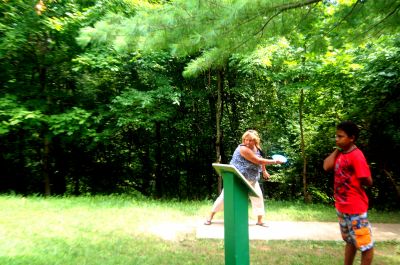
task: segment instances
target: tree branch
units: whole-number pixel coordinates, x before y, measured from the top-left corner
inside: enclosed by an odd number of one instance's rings
[[[264,24],[260,30],[254,33],[254,35],[256,35],[264,31],[265,27],[271,22],[273,18],[284,12],[289,10],[294,9],[305,6],[314,4],[323,1],[321,0],[308,0],[304,1],[300,1],[300,2],[284,4],[279,6],[273,7],[272,10],[277,10],[277,12],[270,17]],[[248,40],[245,40],[231,50],[235,50],[241,46],[248,42]],[[246,23],[250,21],[249,19]],[[257,17],[257,16],[253,18],[253,19]]]
[[[303,2],[302,1],[295,3],[283,4],[285,5],[277,6],[270,9],[273,10],[277,10],[277,12],[270,17],[264,24],[261,29],[254,34],[255,35],[260,34],[258,33],[262,32],[272,19],[285,11],[309,5],[323,1],[321,0],[308,0]],[[256,18],[255,16],[253,19]]]
[[[305,6],[320,2],[323,0],[308,0],[306,1],[301,1],[296,3],[292,3],[281,5],[283,6],[277,6],[276,9],[278,9],[280,11],[286,11],[292,9],[294,9]]]
[[[391,16],[395,14],[400,8],[400,4],[399,3],[396,7],[381,20],[375,24],[373,25],[364,32],[363,35],[364,35],[374,28],[381,24],[387,19]]]
[[[345,14],[347,15],[345,16],[336,24],[325,34],[328,34],[341,25],[344,20],[346,19],[352,14],[356,7],[360,2],[360,0],[357,0],[357,1],[353,6],[349,13]]]

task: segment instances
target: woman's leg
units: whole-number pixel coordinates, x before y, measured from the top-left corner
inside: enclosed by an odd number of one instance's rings
[[[262,220],[265,214],[264,202],[264,198],[262,197],[254,197],[250,196],[250,198],[252,205],[253,212],[257,217],[257,224],[263,224],[263,220]],[[255,182],[254,187],[257,192],[257,193],[262,194],[260,186],[258,182]]]
[[[221,193],[214,203],[212,207],[212,209],[205,223],[206,225],[210,225],[213,218],[216,213],[217,212],[222,211],[224,206],[224,195],[223,197],[224,192],[223,189]]]

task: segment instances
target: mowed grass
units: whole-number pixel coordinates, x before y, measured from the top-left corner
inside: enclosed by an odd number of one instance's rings
[[[110,196],[51,198],[31,197],[26,198],[15,196],[0,196],[0,265],[54,265],[141,264],[224,264],[224,240],[196,239],[194,227],[202,222],[210,209],[212,201],[181,202],[173,201],[161,201],[125,196]],[[250,241],[250,250],[251,264],[343,264],[343,243],[339,241]],[[335,211],[332,206],[314,205],[307,205],[297,202],[266,201],[267,220],[320,221],[336,221]],[[400,241],[377,242],[374,264],[400,264]],[[372,222],[400,223],[400,212],[379,212],[371,211],[370,218]],[[217,218],[223,218],[221,213]],[[356,262],[360,261],[358,254]]]

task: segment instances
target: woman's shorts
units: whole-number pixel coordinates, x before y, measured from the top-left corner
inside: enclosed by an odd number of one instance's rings
[[[337,211],[337,214],[339,221],[342,238],[348,243],[352,244],[361,251],[365,251],[373,248],[374,244],[372,237],[371,226],[367,218],[367,213],[357,214],[348,214],[342,213]]]

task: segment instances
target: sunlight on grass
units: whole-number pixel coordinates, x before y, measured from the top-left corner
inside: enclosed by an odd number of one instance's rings
[[[62,265],[93,264],[218,264],[224,264],[224,247],[223,240],[214,240],[196,239],[195,226],[201,224],[211,207],[212,201],[183,202],[173,201],[161,201],[125,196],[102,196],[90,197],[48,198],[34,197],[0,196],[0,238],[0,264],[11,265],[23,264],[38,265],[58,264]],[[251,264],[341,264],[343,246],[342,242],[288,241],[251,241]],[[305,205],[301,203],[266,201],[267,220],[336,221],[333,208],[320,205]],[[400,264],[400,249],[399,242],[379,242],[377,253],[377,264]],[[373,213],[380,215],[382,220],[399,220],[399,213]],[[222,213],[217,217],[223,219]]]

